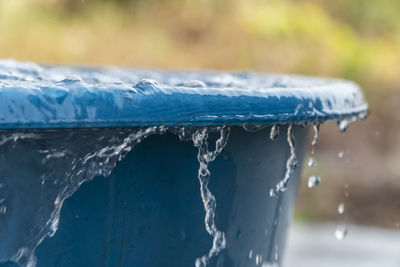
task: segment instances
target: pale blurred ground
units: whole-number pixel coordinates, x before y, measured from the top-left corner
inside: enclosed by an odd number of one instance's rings
[[[348,225],[348,234],[345,239],[340,241],[335,238],[334,233],[337,225],[325,223],[319,224],[295,224],[291,227],[285,255],[283,263],[283,267],[400,267],[400,232],[371,227],[364,227],[353,225]]]

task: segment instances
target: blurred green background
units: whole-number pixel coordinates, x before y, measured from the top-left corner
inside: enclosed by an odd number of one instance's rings
[[[91,0],[0,0],[0,58],[12,58],[18,60],[57,64],[114,65],[140,67],[186,69],[248,69],[257,71],[341,77],[353,80],[360,84],[364,90],[372,112],[368,119],[351,126],[346,134],[340,134],[334,122],[323,125],[319,143],[316,150],[317,168],[306,167],[296,210],[296,220],[335,220],[350,223],[373,225],[400,229],[400,1],[388,0],[268,0]],[[307,175],[320,175],[322,180],[318,188],[308,189],[306,183]],[[341,216],[337,211],[339,203],[345,203],[345,212]],[[337,157],[342,150],[344,157]]]

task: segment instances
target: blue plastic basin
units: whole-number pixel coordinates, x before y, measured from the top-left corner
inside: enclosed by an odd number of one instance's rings
[[[196,259],[208,254],[213,244],[213,237],[205,228],[205,212],[200,192],[198,176],[199,167],[198,150],[190,139],[181,141],[176,133],[184,129],[194,132],[204,127],[230,126],[230,134],[227,144],[215,160],[209,163],[211,178],[208,186],[216,200],[215,225],[225,237],[226,244],[207,261],[207,266],[254,266],[281,262],[286,232],[291,219],[300,175],[300,167],[293,171],[286,192],[270,198],[269,192],[284,177],[290,152],[287,140],[288,125],[294,124],[293,128],[298,166],[302,165],[307,143],[308,124],[333,120],[352,121],[367,114],[368,108],[358,87],[353,82],[298,76],[285,76],[250,73],[152,71],[112,68],[92,68],[48,67],[12,61],[0,61],[0,202],[0,212],[5,207],[0,217],[0,266],[29,265],[46,266],[194,266]],[[149,129],[154,126],[157,132],[132,143],[132,134]],[[280,125],[280,135],[277,141],[269,140],[269,131],[274,124]],[[208,142],[211,150],[215,149],[219,128],[209,134]],[[254,131],[244,130],[252,125],[258,125]]]

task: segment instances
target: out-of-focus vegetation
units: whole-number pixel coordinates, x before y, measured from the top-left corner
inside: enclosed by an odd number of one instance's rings
[[[342,137],[337,134],[337,129],[328,125],[322,128],[320,143],[317,149],[318,169],[306,171],[322,175],[322,184],[317,190],[309,190],[302,186],[298,208],[298,218],[323,218],[344,220],[343,216],[337,215],[336,206],[344,201],[349,212],[345,219],[357,222],[383,225],[389,227],[400,227],[400,171],[399,167],[400,155],[400,64],[400,1],[388,0],[173,0],[0,0],[0,58],[8,58],[45,63],[68,64],[107,64],[146,67],[178,68],[249,69],[260,71],[307,74],[348,78],[357,81],[364,89],[372,111],[369,120],[350,128],[350,132]],[[340,149],[346,151],[344,159],[338,159],[337,154]],[[345,190],[351,192],[344,197]],[[346,184],[351,189],[343,189]]]
[[[377,87],[381,90],[393,90],[400,80],[400,2],[388,0],[267,0],[172,0],[166,1],[152,0],[0,0],[0,57],[6,57],[50,63],[110,64],[176,68],[245,68],[268,71],[345,77],[358,81],[369,91]]]

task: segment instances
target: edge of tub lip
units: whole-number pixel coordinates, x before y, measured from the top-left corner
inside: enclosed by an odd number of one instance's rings
[[[295,75],[273,75],[248,71],[247,75],[255,75],[256,79],[280,77],[309,79],[310,85],[293,85],[286,87],[245,88],[236,84],[215,88],[208,86],[204,88],[189,87],[155,83],[143,83],[101,84],[87,83],[81,80],[77,82],[68,80],[56,81],[27,80],[9,81],[0,79],[0,117],[0,130],[33,129],[110,128],[168,126],[212,126],[257,124],[261,125],[323,123],[327,121],[348,119],[353,121],[367,117],[370,110],[359,86],[354,82],[342,79]],[[33,63],[27,67],[23,63],[13,61],[6,63],[14,67],[45,73],[54,67],[41,67]],[[204,71],[194,72],[201,74],[239,74],[242,72]],[[130,68],[116,68],[117,71],[130,71]],[[86,112],[71,111],[75,106]],[[87,71],[92,75],[90,68],[82,68]],[[80,71],[71,67],[70,71]],[[178,71],[183,75],[187,71]],[[90,113],[84,110],[90,108]],[[172,72],[167,70],[165,74]]]
[[[320,124],[330,121],[338,121],[352,118],[353,122],[366,119],[370,115],[370,110],[367,103],[361,107],[341,113],[333,113],[322,115],[317,115],[311,116],[305,112],[297,114],[278,114],[269,115],[272,117],[252,118],[247,117],[242,119],[228,118],[211,119],[208,117],[197,117],[189,121],[185,120],[179,121],[126,121],[122,120],[118,121],[115,120],[111,121],[103,120],[105,121],[63,121],[57,120],[57,122],[34,122],[9,122],[0,122],[0,131],[17,130],[46,130],[69,129],[90,129],[119,128],[150,127],[183,127],[226,126],[264,125],[266,126],[277,125],[304,125],[316,123]],[[269,116],[267,115],[257,115],[260,116]]]

